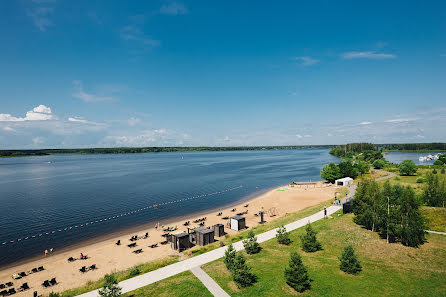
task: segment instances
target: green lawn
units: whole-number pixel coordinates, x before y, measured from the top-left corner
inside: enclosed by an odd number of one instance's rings
[[[424,206],[420,208],[422,213],[428,221],[427,224],[428,230],[436,231],[441,232],[446,232],[446,208],[438,207],[432,207]]]
[[[411,248],[403,246],[399,243],[389,244],[376,233],[364,229],[352,222],[353,214],[339,216],[335,215],[334,219],[324,220],[314,223],[313,227],[319,232],[318,237],[325,250],[314,253],[306,254],[300,248],[300,241],[297,237],[304,232],[303,228],[290,232],[293,243],[289,246],[279,245],[275,239],[261,244],[262,249],[259,254],[247,256],[247,263],[253,267],[253,271],[258,277],[258,282],[251,287],[240,290],[231,279],[230,275],[221,259],[205,265],[204,269],[230,296],[385,296],[446,296],[446,236],[438,235],[428,235],[428,241],[419,248]],[[300,253],[313,281],[311,290],[301,294],[294,292],[285,282],[283,271],[288,262],[289,255],[292,250],[296,250]],[[339,257],[346,242],[352,243],[356,249],[363,266],[363,271],[357,276],[348,275],[339,270]]]
[[[136,290],[123,295],[123,296],[128,297],[144,297],[148,296],[167,297],[209,297],[213,296],[201,282],[198,278],[196,278],[191,272],[187,271],[169,278]]]

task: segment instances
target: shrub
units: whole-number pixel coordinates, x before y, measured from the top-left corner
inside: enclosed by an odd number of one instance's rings
[[[401,175],[407,176],[408,175],[412,175],[416,173],[418,168],[414,162],[415,161],[410,160],[406,160],[402,162],[401,162],[398,168]]]
[[[103,287],[99,290],[99,296],[104,297],[114,297],[121,296],[121,291],[122,289],[118,286],[117,281],[114,275],[112,274],[106,274],[104,278],[105,279],[105,283]]]
[[[445,172],[445,168],[442,168],[441,170],[441,174],[445,174],[446,170]]]
[[[379,160],[375,160],[373,163],[374,168],[378,169],[382,169],[385,165],[385,161],[381,159],[377,159]]]
[[[224,258],[223,260],[228,270],[232,270],[232,268],[234,263],[234,259],[236,255],[236,252],[232,244],[232,242],[227,248],[225,252]]]
[[[47,296],[50,297],[60,297],[60,295],[61,294],[52,292]]]
[[[139,275],[141,272],[139,268],[138,267],[134,267],[129,271],[129,275],[132,277]]]
[[[245,249],[248,254],[254,254],[259,252],[260,250],[260,248],[254,233],[251,229],[248,234],[248,238],[245,240],[243,240],[243,244]]]
[[[394,176],[396,177],[394,178],[396,181],[400,181],[402,179],[398,176]]]
[[[432,173],[435,174],[437,174],[437,170],[435,169],[433,169]]]
[[[289,234],[290,233],[286,232],[286,228],[283,225],[279,228],[278,228],[276,236],[277,239],[279,244],[289,245],[291,242],[290,237],[289,239]]]
[[[231,271],[233,280],[234,280],[239,288],[243,288],[249,286],[250,286],[257,281],[257,279],[256,275],[252,274],[251,271],[251,267],[250,267],[246,264],[246,260],[242,253],[237,253],[234,259],[233,266]]]
[[[355,275],[359,273],[362,269],[360,262],[355,254],[354,247],[350,244],[348,244],[348,245],[344,247],[341,257],[339,258],[340,262],[340,270],[341,270],[347,273]]]
[[[440,166],[442,166],[444,164],[443,161],[439,160],[435,160],[437,161],[434,161],[433,165]]]
[[[311,287],[310,281],[306,267],[302,264],[301,256],[295,251],[291,253],[288,267],[286,267],[284,272],[286,280],[286,283],[294,289],[299,292],[303,292]]]
[[[416,180],[416,183],[424,183],[425,181],[426,180],[422,177],[418,177]]]
[[[302,245],[302,249],[306,252],[315,252],[322,249],[320,242],[318,242],[316,237],[317,233],[317,232],[313,230],[310,223],[309,223],[306,228],[306,234],[302,235],[301,237]]]

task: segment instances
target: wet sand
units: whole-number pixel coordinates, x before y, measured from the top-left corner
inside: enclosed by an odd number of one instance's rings
[[[32,296],[33,290],[46,295],[53,291],[58,292],[81,286],[90,281],[94,281],[102,277],[107,273],[124,270],[133,266],[172,255],[181,255],[170,248],[170,243],[163,245],[159,243],[164,240],[162,227],[156,230],[153,222],[150,226],[143,226],[111,235],[98,242],[83,243],[78,246],[54,254],[29,261],[3,269],[0,273],[0,284],[12,281],[16,290],[26,281],[31,289],[25,292],[16,294],[13,296]],[[227,220],[221,219],[226,216],[231,217],[240,212],[249,211],[245,216],[248,228],[259,224],[260,218],[253,215],[262,210],[266,212],[265,221],[271,221],[288,213],[294,212],[302,209],[334,198],[335,187],[328,187],[322,183],[318,183],[314,186],[285,186],[273,189],[253,199],[223,208],[199,214],[194,214],[187,218],[177,218],[167,222],[159,222],[164,227],[170,226],[179,228],[173,234],[187,231],[187,227],[183,226],[184,221],[191,221],[190,228],[198,227],[197,223],[192,222],[198,218],[207,217],[205,227],[212,226],[218,223],[225,224],[225,232],[232,236],[238,232],[231,230],[226,226]],[[12,274],[20,272],[27,272],[38,266],[44,266],[45,270],[31,274],[19,280],[12,280]],[[148,231],[149,238],[136,240],[136,247],[130,249],[127,245],[133,242],[129,240],[132,235],[142,236]],[[56,277],[58,284],[49,288],[44,289],[41,285],[44,281]],[[88,256],[88,260],[77,260],[70,263],[66,260],[70,257],[78,258],[81,252]],[[83,266],[88,266],[96,264],[97,269],[82,273],[78,270]],[[142,249],[143,253],[137,254],[131,253],[137,249]],[[150,249],[149,245],[158,243],[158,247]],[[121,246],[115,244],[116,240],[121,240]],[[217,212],[222,212],[222,216],[216,216]],[[236,212],[230,211],[236,207]]]

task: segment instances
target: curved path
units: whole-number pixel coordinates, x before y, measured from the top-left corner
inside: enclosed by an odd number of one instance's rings
[[[223,257],[226,247],[222,247],[194,257],[186,260],[169,265],[147,273],[128,279],[119,283],[119,285],[122,289],[122,293],[126,293],[175,275],[184,272],[188,270],[197,271],[195,268]],[[302,227],[309,223],[317,221],[324,218],[324,211],[320,211],[312,215],[289,224],[285,225],[286,231],[291,231]],[[259,243],[275,238],[277,232],[277,228],[272,230],[256,235]],[[353,197],[357,186],[355,185],[349,187],[349,192],[347,196],[340,201],[344,203]],[[342,205],[333,205],[327,208],[327,215],[330,215],[342,209]],[[81,297],[98,297],[98,290],[96,290],[77,296]],[[244,248],[241,240],[232,244],[238,252]],[[381,177],[375,180],[381,180],[393,177],[395,174],[385,171],[381,171],[389,174],[387,176]]]

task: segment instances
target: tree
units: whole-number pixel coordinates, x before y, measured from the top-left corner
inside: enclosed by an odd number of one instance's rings
[[[353,201],[353,211],[355,215],[354,222],[365,227],[370,230],[375,231],[376,227],[379,222],[378,217],[378,210],[381,199],[381,195],[382,193],[379,184],[375,181],[364,181],[357,189]]]
[[[410,160],[406,160],[402,162],[401,162],[399,166],[399,170],[400,174],[404,176],[413,175],[415,174],[418,168],[414,162],[415,161]]]
[[[225,251],[224,259],[223,260],[228,270],[232,270],[233,264],[234,266],[234,259],[236,255],[236,252],[234,248],[232,242],[227,248]]]
[[[248,254],[254,254],[259,252],[260,251],[260,247],[255,236],[254,232],[251,229],[248,234],[248,238],[242,241],[245,249]]]
[[[345,161],[347,162],[342,162],[338,164],[339,169],[341,174],[341,177],[347,177],[356,178],[358,175],[358,169],[350,162],[349,162]]]
[[[432,171],[433,174],[437,174],[437,170],[434,168]]]
[[[366,173],[370,170],[370,166],[367,162],[363,161],[359,161],[359,162],[355,164],[357,169],[361,174],[365,174]]]
[[[446,171],[445,168],[442,168],[441,170],[441,174],[445,174]]]
[[[434,161],[433,165],[437,166],[441,166],[445,163],[441,160],[437,160],[435,161]]]
[[[291,242],[290,238],[289,237],[289,232],[287,232],[285,227],[282,224],[282,226],[278,228],[276,236],[277,239],[279,244],[289,245]]]
[[[290,266],[286,267],[284,272],[286,280],[286,283],[294,289],[299,292],[303,292],[311,287],[310,281],[306,267],[303,265],[301,257],[297,252],[293,251],[290,256],[289,265]]]
[[[320,243],[316,238],[317,232],[312,228],[310,223],[308,223],[306,229],[306,234],[302,235],[301,237],[302,245],[302,249],[306,252],[315,252],[322,249],[322,247]]]
[[[420,244],[424,243],[425,237],[424,231],[425,229],[424,219],[419,209],[420,204],[416,198],[414,190],[408,185],[403,191],[400,200],[400,207],[399,212],[401,216],[401,223],[399,232],[399,236],[403,245],[414,247],[418,247]]]
[[[336,164],[332,163],[331,163],[324,166],[320,174],[322,179],[326,180],[331,183],[334,183],[337,178],[338,180],[341,176],[339,168]]]
[[[121,291],[122,289],[118,286],[117,281],[114,275],[112,274],[106,274],[104,278],[105,279],[105,283],[101,289],[99,289],[99,296],[104,297],[114,297],[121,296]]]
[[[251,273],[251,267],[250,267],[246,264],[246,260],[242,253],[237,253],[234,259],[233,266],[232,271],[231,269],[233,279],[236,283],[239,288],[243,288],[251,285],[256,282],[257,278],[254,274]]]
[[[355,275],[359,273],[362,269],[360,262],[355,254],[355,250],[351,244],[348,244],[348,245],[344,247],[341,257],[339,258],[340,262],[340,270],[341,270],[347,273]]]
[[[398,217],[399,199],[400,194],[402,191],[402,187],[399,185],[392,186],[387,180],[382,189],[382,193],[379,197],[379,199],[377,229],[379,232],[386,236],[387,243],[394,242],[398,235],[398,223],[399,215]]]
[[[441,154],[443,155],[440,155],[438,160],[442,161],[444,165],[445,163],[446,165],[446,154]]]
[[[446,182],[443,178],[441,181],[438,176],[431,173],[427,173],[426,178],[426,182],[423,189],[423,194],[422,198],[424,203],[429,206],[444,206],[445,201],[446,197]]]
[[[385,161],[381,159],[377,159],[379,160],[375,160],[373,163],[374,168],[379,169],[380,169],[384,168],[385,164]]]

